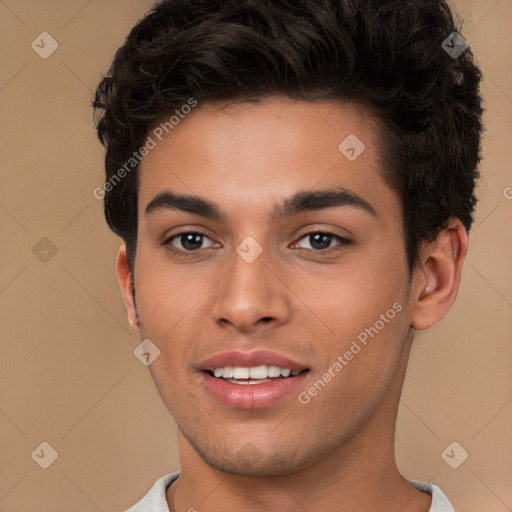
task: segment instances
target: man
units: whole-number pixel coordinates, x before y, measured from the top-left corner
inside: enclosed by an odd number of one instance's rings
[[[154,383],[178,427],[180,471],[162,476],[130,512],[263,510],[447,512],[454,508],[439,486],[404,478],[396,466],[393,445],[398,404],[414,332],[432,327],[451,309],[457,295],[476,199],[481,128],[480,75],[444,1],[268,0],[172,0],[159,3],[133,28],[96,93],[99,138],[106,147],[106,184],[97,193],[105,199],[106,220],[123,241],[117,257],[117,273],[130,325],[141,337]]]

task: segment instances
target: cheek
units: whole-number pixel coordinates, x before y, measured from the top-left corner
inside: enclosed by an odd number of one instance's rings
[[[329,328],[332,339],[338,342],[355,338],[360,332],[375,325],[382,330],[383,325],[388,326],[396,323],[402,313],[406,296],[406,274],[401,267],[394,268],[390,265],[382,266],[367,260],[364,265],[348,265],[336,268],[333,267],[322,275],[316,274],[313,279],[299,277],[293,284],[293,290],[323,324]]]
[[[406,306],[399,301],[391,303],[385,299],[370,304],[362,302],[358,317],[346,317],[338,313],[338,322],[335,327],[337,336],[322,348],[328,356],[311,376],[302,399],[311,401],[309,406],[320,419],[318,428],[326,428],[330,422],[333,431],[342,415],[348,430],[354,429],[368,418],[378,406],[394,379],[408,330],[407,313]],[[326,418],[324,411],[330,411]]]
[[[135,274],[136,303],[140,319],[148,337],[153,336],[160,339],[172,338],[190,320],[203,312],[208,296],[207,292],[215,283],[214,276],[200,271],[192,273],[185,272],[182,265],[171,265],[166,262],[144,257],[144,252],[138,259]]]
[[[330,369],[336,373],[338,386],[334,385],[340,392],[340,399],[344,400],[343,395],[349,390],[354,398],[378,393],[380,388],[379,379],[388,383],[392,377],[397,364],[404,341],[409,329],[409,318],[407,296],[407,270],[403,252],[393,251],[385,256],[381,254],[368,254],[363,263],[355,262],[337,271],[309,282],[309,287],[304,282],[301,293],[307,293],[307,304],[329,328],[329,335],[323,339],[322,350],[327,357],[320,372]],[[332,366],[338,361],[337,370]]]

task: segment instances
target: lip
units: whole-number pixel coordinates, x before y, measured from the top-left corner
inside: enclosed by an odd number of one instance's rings
[[[208,391],[223,405],[231,408],[244,409],[261,409],[273,406],[295,391],[301,385],[309,371],[305,371],[294,377],[280,378],[261,384],[249,384],[245,385],[229,383],[222,379],[213,377],[205,371],[203,371],[203,382]]]
[[[310,369],[307,365],[271,351],[262,349],[258,349],[249,352],[237,351],[226,351],[213,355],[201,362],[198,368],[202,371],[203,382],[206,388],[213,397],[226,407],[242,409],[260,409],[273,406],[295,391],[303,382]],[[207,372],[219,367],[229,366],[246,367],[254,367],[259,365],[275,366],[301,372],[293,377],[271,379],[271,381],[259,384],[234,384],[213,376]]]
[[[305,369],[310,369],[307,365],[293,360],[289,358],[267,350],[259,349],[250,352],[234,351],[227,351],[213,355],[200,363],[198,368],[202,371],[212,370],[217,367],[231,366],[244,367],[253,367],[263,365],[271,365],[278,366],[282,368],[288,368],[293,371],[301,371]]]

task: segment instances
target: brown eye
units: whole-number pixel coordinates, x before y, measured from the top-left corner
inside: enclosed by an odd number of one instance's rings
[[[295,245],[302,249],[317,251],[326,251],[329,249],[337,249],[331,246],[332,241],[337,241],[339,246],[343,247],[350,244],[352,241],[333,233],[317,231],[307,233],[300,238],[294,245]],[[306,247],[298,245],[304,240],[308,241],[310,247]]]
[[[174,235],[165,241],[164,244],[170,246],[178,251],[191,252],[196,251],[203,248],[207,248],[212,246],[213,242],[205,234],[198,232],[183,232]],[[212,244],[206,247],[201,247],[205,239],[210,240]]]

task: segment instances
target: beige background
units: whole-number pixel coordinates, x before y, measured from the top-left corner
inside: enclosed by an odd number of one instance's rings
[[[178,469],[174,424],[155,389],[148,370],[134,356],[133,351],[140,341],[129,331],[114,275],[114,261],[118,240],[108,231],[102,215],[102,203],[93,197],[92,190],[103,182],[103,151],[92,128],[91,94],[134,22],[153,4],[148,0],[46,0],[0,0],[0,23],[2,71],[0,79],[1,136],[0,226],[2,235],[0,277],[1,366],[0,411],[1,446],[0,465],[0,512],[85,512],[123,510],[140,498],[160,475]],[[512,336],[512,176],[510,163],[512,155],[512,34],[512,0],[458,0],[452,3],[465,20],[465,34],[485,73],[483,89],[487,108],[483,171],[478,212],[458,301],[452,311],[438,326],[416,338],[398,418],[396,449],[399,467],[408,478],[433,481],[450,496],[458,512],[504,512],[512,509],[512,379],[511,374]],[[440,455],[455,440],[470,454],[458,469],[452,469]],[[45,30],[58,42],[58,50],[43,60],[30,45]],[[58,459],[47,469],[42,469],[30,455],[44,441],[58,451]],[[58,252],[41,261],[47,242],[33,248],[43,236],[51,240]]]

